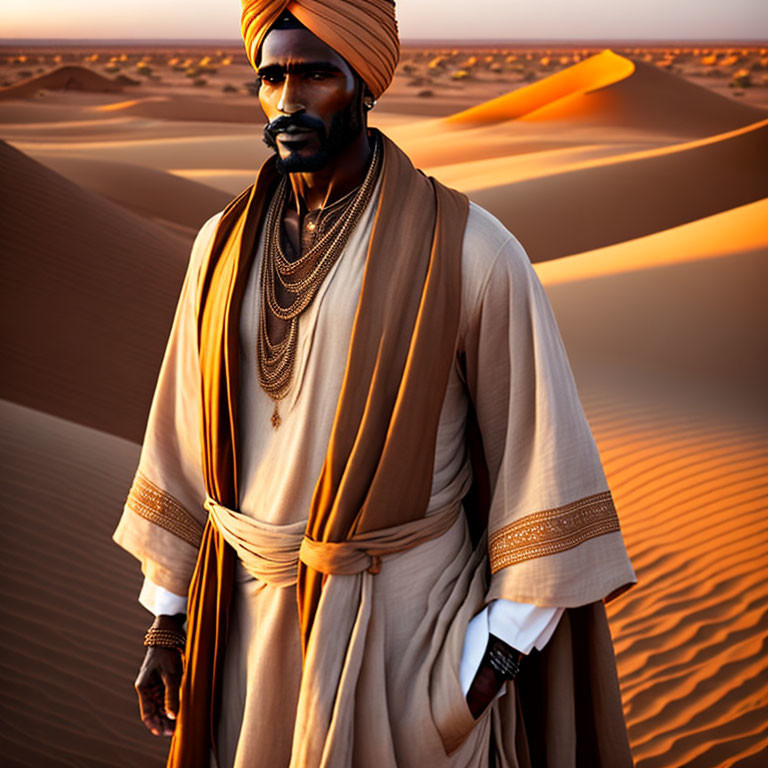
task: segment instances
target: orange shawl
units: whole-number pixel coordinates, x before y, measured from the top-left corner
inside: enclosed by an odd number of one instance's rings
[[[462,239],[468,211],[468,198],[417,171],[406,156],[389,140],[379,133],[383,145],[382,182],[344,377],[325,460],[312,500],[306,535],[316,541],[342,542],[357,533],[373,531],[424,517],[431,487],[438,422],[455,348],[459,315]],[[206,491],[217,503],[238,508],[237,476],[238,326],[241,304],[264,212],[278,178],[272,158],[261,167],[255,183],[226,208],[201,276],[198,328],[202,387],[201,432]],[[190,590],[187,651],[179,714],[169,757],[168,766],[207,766],[217,714],[217,688],[226,641],[235,554],[208,520]],[[324,575],[300,562],[297,589],[299,620],[305,657]]]

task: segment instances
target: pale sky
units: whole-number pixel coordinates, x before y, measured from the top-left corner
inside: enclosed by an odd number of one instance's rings
[[[410,39],[617,39],[768,39],[768,2],[764,0],[526,0],[472,0],[468,3],[455,0],[399,0],[397,7],[401,38]],[[0,0],[0,38],[133,38],[234,39],[239,37],[240,0]]]

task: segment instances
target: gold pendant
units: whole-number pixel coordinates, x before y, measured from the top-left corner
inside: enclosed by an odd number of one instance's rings
[[[273,415],[272,413],[271,420],[272,425],[276,430],[280,426],[281,422],[281,418],[278,412],[278,401],[275,401],[274,410]]]

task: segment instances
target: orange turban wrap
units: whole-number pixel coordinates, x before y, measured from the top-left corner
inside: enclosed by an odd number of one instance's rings
[[[375,98],[379,97],[391,82],[398,59],[400,47],[393,0],[242,0],[241,28],[248,59],[255,69],[261,44],[272,25],[286,9],[315,35],[341,55],[360,76]]]

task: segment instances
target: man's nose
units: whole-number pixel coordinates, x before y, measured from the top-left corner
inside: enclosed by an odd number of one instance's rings
[[[279,101],[277,105],[278,110],[285,114],[291,115],[305,110],[306,108],[301,99],[301,89],[298,79],[289,74],[285,78]]]

